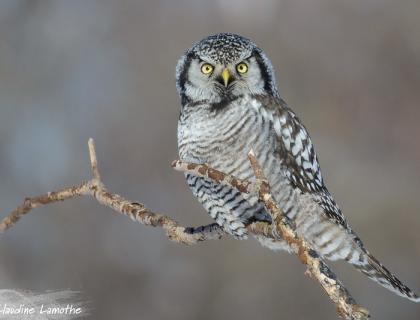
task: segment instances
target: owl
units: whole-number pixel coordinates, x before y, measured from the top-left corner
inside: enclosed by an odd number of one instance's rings
[[[312,248],[325,258],[331,260],[345,260],[373,280],[397,294],[413,301],[420,302],[420,298],[369,253],[360,239],[352,229],[324,183],[314,146],[305,127],[279,94],[272,65],[266,54],[252,41],[236,34],[220,33],[203,39],[188,49],[178,62],[176,69],[176,83],[182,104],[178,125],[178,146],[180,159],[187,162],[206,164],[218,170],[245,180],[255,179],[247,157],[248,151],[253,150],[271,187],[273,197],[281,210],[296,225],[296,232],[308,242]],[[210,228],[219,228],[239,239],[248,238],[246,226],[255,221],[273,222],[256,194],[243,194],[231,187],[215,183],[209,179],[186,174],[186,179],[191,191],[215,221],[212,225],[187,229],[192,233]],[[278,241],[258,236],[259,243],[273,250],[291,250],[284,241]]]

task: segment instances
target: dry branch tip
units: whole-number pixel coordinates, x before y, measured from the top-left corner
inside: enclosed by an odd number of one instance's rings
[[[88,143],[89,154],[90,158],[91,168],[93,176],[93,178],[99,181],[101,180],[98,168],[98,165],[96,153],[95,146],[93,138],[89,138]]]

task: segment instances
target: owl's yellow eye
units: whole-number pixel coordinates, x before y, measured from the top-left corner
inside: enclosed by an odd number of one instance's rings
[[[212,73],[213,69],[214,69],[212,65],[207,63],[204,63],[201,67],[201,72],[204,74],[208,74]]]
[[[248,67],[246,63],[242,62],[240,63],[236,66],[236,68],[237,72],[241,74],[243,74],[247,72],[248,71]]]

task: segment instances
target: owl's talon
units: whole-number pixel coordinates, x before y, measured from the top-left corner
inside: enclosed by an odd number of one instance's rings
[[[184,229],[184,233],[191,234],[195,233],[194,232],[194,228],[192,227],[187,227]]]
[[[198,227],[186,227],[184,230],[185,233],[190,234],[194,234],[206,232],[211,232],[221,227],[216,223],[212,223],[212,224],[200,226]]]

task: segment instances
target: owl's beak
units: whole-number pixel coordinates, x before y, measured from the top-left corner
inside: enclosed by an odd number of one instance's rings
[[[229,82],[230,76],[229,70],[226,68],[224,68],[221,74],[222,80],[223,78],[224,86],[227,87]]]

